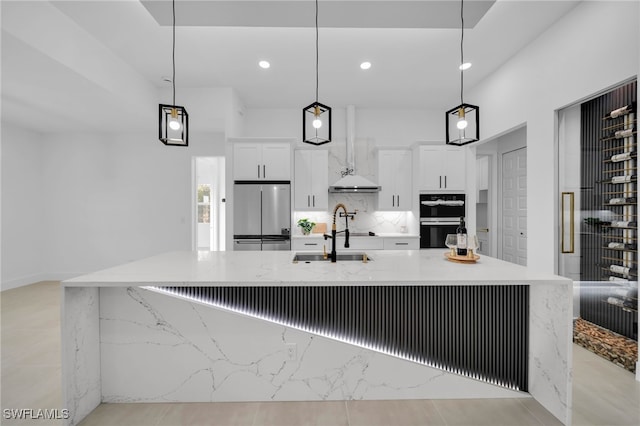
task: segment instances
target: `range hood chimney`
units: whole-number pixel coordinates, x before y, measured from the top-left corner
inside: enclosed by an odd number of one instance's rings
[[[347,162],[346,170],[342,172],[342,178],[329,187],[329,193],[375,193],[381,190],[380,186],[361,176],[356,174],[355,163],[355,151],[354,147],[355,141],[355,108],[352,104],[346,107],[346,164]]]

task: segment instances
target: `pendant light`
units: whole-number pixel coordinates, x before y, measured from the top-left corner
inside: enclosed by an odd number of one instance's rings
[[[173,105],[159,104],[159,137],[160,141],[169,146],[188,146],[188,113],[184,107],[176,105],[175,98],[175,5],[175,0],[172,0],[172,58],[173,74],[172,78],[173,100]]]
[[[320,145],[325,144],[331,141],[331,108],[318,102],[319,71],[318,70],[319,57],[318,50],[318,0],[315,0],[315,13],[316,49],[316,91],[315,102],[303,109],[303,142],[315,145]]]
[[[461,146],[470,143],[478,141],[480,137],[479,132],[479,107],[465,103],[463,102],[464,80],[464,70],[468,68],[463,67],[464,61],[464,51],[463,47],[464,39],[464,0],[461,0],[461,31],[460,54],[460,104],[446,112],[446,144]]]

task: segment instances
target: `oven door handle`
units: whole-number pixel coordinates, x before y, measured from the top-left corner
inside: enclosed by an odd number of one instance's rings
[[[421,221],[420,224],[422,226],[456,226],[460,224],[458,222],[442,221]]]

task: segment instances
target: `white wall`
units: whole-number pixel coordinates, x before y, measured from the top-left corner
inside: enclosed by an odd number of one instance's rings
[[[1,252],[2,274],[2,290],[12,288],[44,279],[43,272],[43,242],[44,222],[48,213],[49,207],[46,201],[42,169],[43,161],[41,149],[42,134],[2,124],[2,150],[1,177],[2,211],[2,248]]]
[[[93,133],[66,135],[57,134],[41,135],[3,127],[2,204],[2,289],[46,279],[62,279],[168,251],[191,249],[192,179],[192,156],[224,155],[224,133],[191,132],[189,147],[167,147],[158,141],[155,131],[133,134],[107,134]]]
[[[444,141],[445,134],[444,111],[437,109],[414,110],[392,109],[371,109],[355,104],[355,133],[357,139],[370,139],[375,146],[402,146],[407,147],[418,141]],[[300,141],[302,137],[302,106],[298,109],[245,109],[243,136],[260,137],[293,137]],[[346,135],[346,108],[332,108],[332,140],[336,142],[344,142]]]
[[[192,179],[192,156],[224,155],[224,136],[219,133],[192,134],[189,147],[166,147],[150,134],[120,134],[48,135],[43,146],[44,172],[45,186],[50,207],[45,229],[45,271],[58,276],[73,276],[168,251],[191,249]]]
[[[639,28],[638,2],[588,1],[579,5],[467,95],[468,102],[481,106],[482,112],[481,130],[483,138],[491,138],[526,122],[527,128],[528,205],[529,211],[528,265],[539,270],[554,272],[557,255],[557,199],[556,176],[548,171],[556,154],[555,143],[556,131],[555,110],[559,109],[638,74]]]

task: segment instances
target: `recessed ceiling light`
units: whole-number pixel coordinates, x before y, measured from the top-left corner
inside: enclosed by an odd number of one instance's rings
[[[264,69],[266,69],[270,67],[270,63],[269,62],[265,60],[261,60],[260,62],[259,60],[259,66]]]
[[[370,69],[372,64],[370,62],[366,61],[360,64],[360,68],[364,70],[366,70]]]
[[[462,64],[459,67],[460,70],[465,70],[469,69],[472,65],[470,62],[466,62]]]

